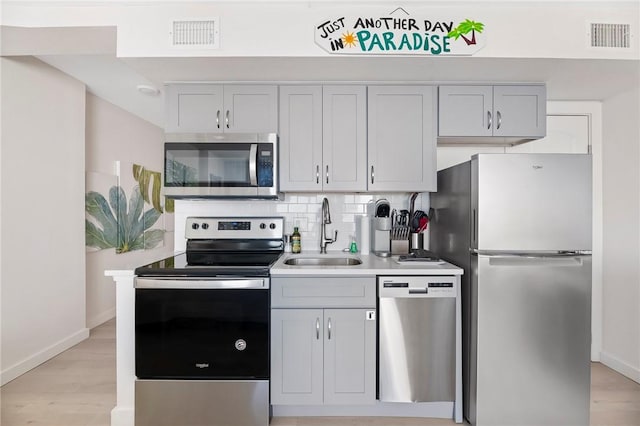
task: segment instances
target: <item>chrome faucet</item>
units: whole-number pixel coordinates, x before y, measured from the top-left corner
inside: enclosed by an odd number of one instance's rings
[[[326,225],[331,224],[331,220],[329,206],[329,202],[326,197],[323,199],[322,206],[321,233],[320,238],[320,253],[326,254],[326,248],[327,244],[335,243],[337,239],[338,232],[339,231],[335,230],[335,234],[333,239],[327,238],[326,233]]]

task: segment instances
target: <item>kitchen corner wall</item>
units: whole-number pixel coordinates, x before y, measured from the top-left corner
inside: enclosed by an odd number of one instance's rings
[[[1,299],[0,320],[1,326],[0,385],[5,383],[90,336],[85,324],[84,233],[82,225],[84,217],[84,167],[85,87],[83,83],[32,57],[2,57],[1,62],[2,123],[0,149],[2,154],[0,166],[1,196]]]
[[[327,225],[327,234],[333,236],[334,230],[338,231],[338,241],[327,246],[327,251],[340,251],[349,247],[351,237],[355,235],[355,216],[367,214],[367,204],[373,200],[384,198],[390,202],[392,208],[401,209],[408,209],[410,193],[381,194],[286,193],[283,201],[253,200],[177,200],[175,218],[175,251],[184,251],[186,243],[184,236],[185,228],[185,219],[190,216],[282,216],[285,220],[285,234],[292,234],[294,226],[298,226],[301,234],[302,252],[319,251],[321,212],[322,201],[325,196],[329,201],[332,224]],[[427,212],[429,205],[429,193],[423,193],[416,199],[415,208]]]
[[[87,93],[86,110],[86,171],[113,176],[115,186],[115,161],[140,164],[154,171],[163,171],[163,156],[164,130],[139,118],[94,95]],[[115,285],[112,278],[104,276],[104,270],[128,270],[160,258],[167,257],[173,253],[173,232],[166,232],[163,247],[150,250],[138,250],[116,255],[115,248],[86,253],[86,322],[89,329],[115,316]],[[131,172],[123,169],[123,173]]]
[[[640,87],[637,86],[631,90],[603,101],[603,321],[603,345],[601,359],[603,363],[640,383],[640,167],[640,128],[638,124],[640,113]]]

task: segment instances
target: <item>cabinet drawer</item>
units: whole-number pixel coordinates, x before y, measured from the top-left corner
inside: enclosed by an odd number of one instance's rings
[[[374,277],[330,277],[324,278],[287,277],[283,278],[271,278],[271,302],[272,308],[335,307],[376,307],[376,289]]]

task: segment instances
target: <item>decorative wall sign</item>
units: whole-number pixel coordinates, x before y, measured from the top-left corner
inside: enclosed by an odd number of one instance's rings
[[[397,8],[386,16],[363,14],[356,16],[337,15],[321,22],[315,27],[315,42],[326,51],[333,54],[389,55],[473,55],[485,45],[484,24],[467,18],[438,17],[430,16],[412,16],[402,8]]]

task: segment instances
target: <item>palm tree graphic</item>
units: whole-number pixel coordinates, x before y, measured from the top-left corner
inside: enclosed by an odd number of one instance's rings
[[[448,37],[453,37],[456,41],[459,37],[463,38],[467,45],[476,45],[476,32],[481,33],[484,28],[484,24],[480,22],[477,22],[467,19],[462,22],[455,28],[448,33]],[[471,39],[464,36],[470,32],[472,33]]]

